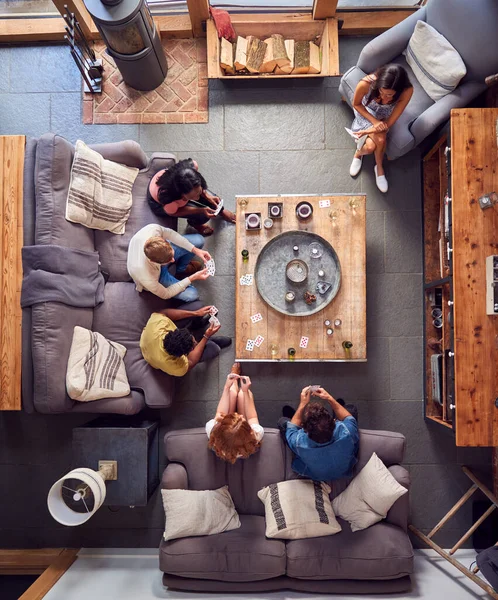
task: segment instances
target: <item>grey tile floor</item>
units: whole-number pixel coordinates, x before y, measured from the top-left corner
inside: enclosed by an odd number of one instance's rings
[[[264,426],[274,426],[284,402],[296,403],[301,387],[315,381],[359,406],[361,427],[401,431],[407,438],[406,464],[413,478],[411,497],[413,523],[427,532],[469,486],[459,466],[468,463],[490,472],[490,453],[486,450],[456,449],[452,437],[424,422],[422,411],[422,267],[420,154],[417,150],[386,166],[390,192],[383,196],[375,186],[372,161],[367,159],[360,177],[351,180],[348,171],[353,149],[343,128],[351,122],[351,111],[339,101],[338,78],[315,81],[256,81],[210,82],[210,123],[186,125],[81,125],[80,79],[65,47],[57,46],[0,48],[0,133],[38,136],[52,130],[75,142],[79,137],[89,143],[130,139],[138,141],[146,151],[174,151],[178,157],[195,157],[208,182],[233,209],[236,194],[363,192],[367,194],[367,314],[368,362],[363,364],[253,364],[245,369],[252,379],[260,418]],[[48,514],[45,499],[49,486],[71,466],[71,428],[89,419],[83,415],[46,416],[5,413],[0,415],[0,481],[13,481],[8,494],[0,494],[0,546],[96,546],[155,547],[160,539],[163,517],[160,497],[157,493],[146,508],[101,510],[84,526],[74,529],[59,527]],[[161,431],[202,425],[213,415],[223,382],[233,360],[232,348],[210,365],[200,365],[179,383],[173,408],[160,412]],[[217,275],[201,288],[203,299],[218,306],[225,334],[234,334],[234,228],[222,223],[207,245],[217,261]],[[367,38],[340,38],[341,71],[354,64]],[[438,539],[446,547],[471,525],[470,503]]]

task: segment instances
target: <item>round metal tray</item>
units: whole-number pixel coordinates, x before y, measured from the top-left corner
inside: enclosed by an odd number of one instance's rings
[[[278,312],[291,316],[306,316],[314,314],[322,310],[332,301],[339,291],[341,279],[341,269],[338,257],[334,249],[328,241],[314,233],[302,231],[289,231],[276,236],[263,247],[257,259],[255,271],[255,279],[257,290],[265,302]],[[305,262],[309,269],[307,279],[301,283],[294,283],[287,278],[286,273],[287,264],[294,259],[299,259]],[[323,254],[319,259],[311,258],[308,248],[313,242],[317,242],[323,246]],[[331,283],[331,287],[323,296],[316,291],[316,283],[321,280]],[[316,295],[316,301],[308,306],[304,300],[304,294],[307,290]],[[287,291],[293,291],[296,297],[293,303],[286,302],[285,295]],[[319,270],[323,270],[325,274],[323,278],[318,276]],[[293,246],[299,246],[299,251],[294,253]]]

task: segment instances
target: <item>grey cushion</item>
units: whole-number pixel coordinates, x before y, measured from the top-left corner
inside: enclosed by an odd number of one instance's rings
[[[97,401],[89,402],[75,402],[72,412],[92,413],[105,414],[112,413],[126,415],[134,415],[141,411],[145,406],[144,396],[141,392],[132,390],[128,396],[117,398],[108,398]]]
[[[277,577],[285,573],[286,563],[285,543],[280,540],[272,540],[265,538],[265,517],[258,516],[240,515],[241,527],[231,531],[209,536],[195,537],[172,540],[168,542],[162,541],[160,547],[160,569],[173,575],[198,579],[211,579],[221,581],[256,581]]]
[[[287,576],[305,579],[368,579],[372,580],[402,577],[413,572],[413,550],[407,534],[399,527],[383,522],[378,523],[364,530],[353,533],[348,523],[338,518],[342,530],[339,534],[319,538],[288,541],[287,546]]]
[[[182,463],[187,470],[189,489],[197,490],[216,489],[227,484],[238,513],[264,516],[264,506],[257,496],[257,492],[265,486],[284,480],[285,474],[285,449],[277,429],[266,429],[261,447],[257,453],[244,460],[237,460],[233,466],[217,458],[215,454],[207,448],[208,440],[205,428],[168,432],[165,437],[165,455],[169,461]]]
[[[90,145],[90,148],[102,155],[105,159],[131,167],[142,169],[146,167],[148,162],[147,156],[138,143],[133,140],[126,140],[121,142],[115,142]]]
[[[94,238],[94,231],[78,224],[71,223],[65,219],[65,210],[70,178],[70,174],[74,150],[73,146],[66,140],[60,136],[52,134],[45,134],[39,139],[36,154],[35,177],[36,203],[36,217],[35,244],[52,244],[89,251],[95,251]]]
[[[147,189],[151,178],[158,169],[150,168],[139,173],[135,181],[132,192],[133,200],[131,212],[123,235],[117,235],[107,231],[95,231],[95,245],[99,253],[103,269],[110,273],[110,281],[131,281],[126,265],[128,248],[131,237],[145,225],[158,222],[162,225],[176,230],[177,219],[165,217],[164,219],[154,215],[149,206],[146,199]],[[174,158],[172,154],[169,160],[164,161],[160,168],[164,168],[164,162],[168,166],[174,164]],[[157,162],[154,168],[158,166]]]
[[[100,333],[110,340],[124,345],[128,349],[125,358],[125,365],[128,378],[131,388],[143,391],[147,405],[165,407],[171,404],[174,388],[174,379],[163,372],[149,366],[142,356],[139,344],[141,334],[152,312],[162,310],[167,305],[163,300],[147,292],[138,293],[135,288],[135,284],[131,282],[108,282],[105,287],[105,301],[94,310],[93,330]]]

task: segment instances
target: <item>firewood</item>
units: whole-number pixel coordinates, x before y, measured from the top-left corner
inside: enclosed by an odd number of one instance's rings
[[[237,38],[235,50],[234,68],[238,71],[244,70],[246,68],[247,56],[247,52],[248,46],[246,38],[239,36]]]
[[[267,44],[263,42],[257,38],[253,38],[248,45],[246,66],[248,70],[252,73],[258,73],[263,62],[267,48]]]
[[[228,74],[234,74],[234,62],[233,45],[229,41],[224,38],[221,38],[220,55],[220,65],[223,70]]]
[[[320,54],[320,49],[317,45],[310,41],[310,64],[309,73],[320,73],[321,69]]]
[[[294,50],[295,44],[294,40],[285,40],[285,46],[290,63],[281,67],[280,67],[283,73],[288,74],[292,72],[294,68]]]
[[[294,65],[293,73],[298,74],[305,74],[309,72],[310,66],[310,42],[306,41],[296,41],[294,48]]]
[[[265,41],[267,47],[264,59],[259,71],[261,73],[272,73],[274,70],[277,64],[273,54],[274,42],[273,38],[267,38]]]
[[[279,34],[272,34],[273,44],[273,54],[277,64],[281,68],[290,64],[290,61],[287,52],[283,36]]]

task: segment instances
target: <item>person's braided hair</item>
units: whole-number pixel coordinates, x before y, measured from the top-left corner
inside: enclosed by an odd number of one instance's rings
[[[303,414],[302,427],[311,439],[317,443],[325,443],[331,441],[335,426],[335,419],[323,405],[317,402],[311,402],[306,405]]]
[[[190,331],[184,327],[167,333],[163,340],[163,346],[165,351],[170,355],[176,357],[180,357],[189,353],[194,347],[194,340]]]
[[[188,158],[180,161],[164,172],[157,180],[158,190],[158,200],[160,204],[165,205],[181,199],[184,194],[189,194],[196,186],[201,186],[202,190],[207,189],[207,184],[205,179],[197,170],[194,166],[192,159]]]

